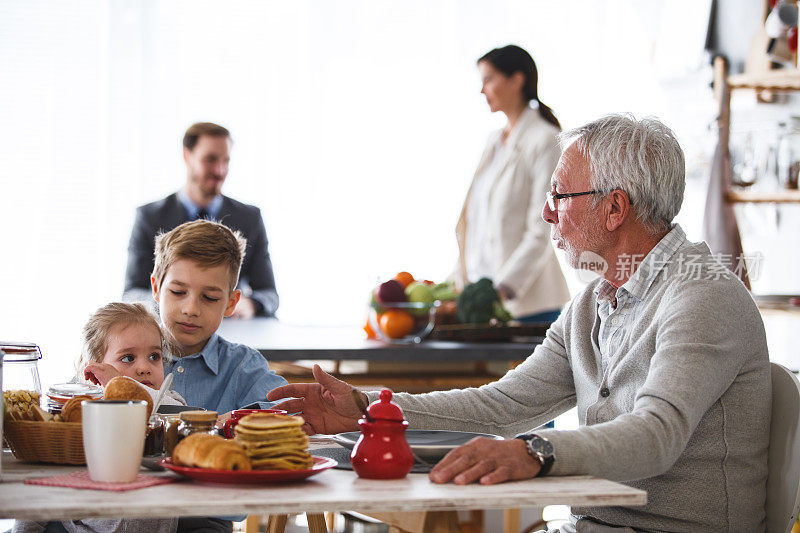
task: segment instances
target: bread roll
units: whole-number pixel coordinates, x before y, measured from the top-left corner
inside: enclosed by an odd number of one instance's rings
[[[153,401],[150,395],[144,387],[136,381],[130,378],[123,376],[118,376],[111,379],[106,385],[104,395],[104,399],[109,400],[118,400],[143,401],[147,402],[147,414],[148,420],[152,413],[153,405]]]
[[[175,447],[172,454],[172,463],[181,466],[225,470],[234,470],[243,471],[252,469],[251,462],[244,448],[232,441],[221,437],[202,433],[196,433],[188,436],[179,442]]]

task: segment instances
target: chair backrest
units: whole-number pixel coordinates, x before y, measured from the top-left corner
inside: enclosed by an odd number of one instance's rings
[[[771,363],[772,391],[772,411],[768,458],[768,467],[766,513],[767,526],[765,530],[769,533],[788,533],[797,519],[800,508],[800,380],[790,371],[777,363]]]

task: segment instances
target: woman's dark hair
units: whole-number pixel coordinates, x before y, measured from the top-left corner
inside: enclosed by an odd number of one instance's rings
[[[521,72],[526,80],[523,89],[523,96],[527,102],[538,100],[540,116],[561,130],[560,123],[550,108],[541,102],[538,97],[538,72],[535,62],[529,53],[519,46],[513,45],[509,45],[493,49],[480,58],[477,62],[486,61],[498,70],[507,76],[511,76],[517,72]]]

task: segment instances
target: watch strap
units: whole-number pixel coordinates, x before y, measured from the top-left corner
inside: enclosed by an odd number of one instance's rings
[[[515,437],[524,441],[526,445],[526,449],[530,456],[540,463],[540,470],[536,477],[547,475],[555,461],[552,444],[547,439],[535,434],[522,434]],[[548,454],[547,448],[550,450]]]

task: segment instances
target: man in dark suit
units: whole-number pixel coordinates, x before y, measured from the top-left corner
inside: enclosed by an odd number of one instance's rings
[[[154,239],[158,233],[170,231],[182,223],[200,218],[212,219],[240,232],[248,240],[238,288],[244,291],[233,316],[240,318],[250,318],[254,316],[274,316],[279,304],[269,252],[265,227],[259,209],[222,195],[221,189],[227,175],[232,141],[227,128],[211,123],[198,123],[188,127],[183,140],[183,155],[187,170],[187,181],[183,189],[161,200],[138,207],[128,250],[129,254],[123,299],[127,301],[152,301],[150,279],[154,264]]]

